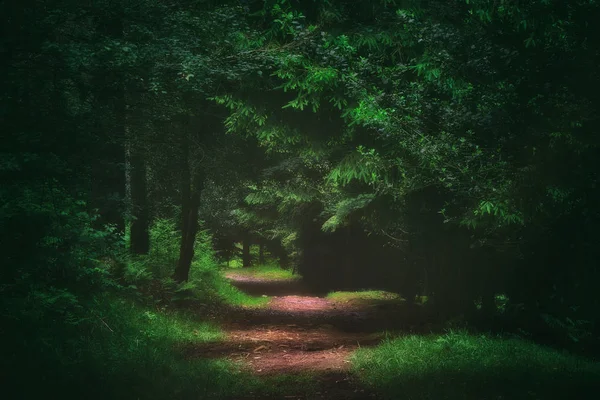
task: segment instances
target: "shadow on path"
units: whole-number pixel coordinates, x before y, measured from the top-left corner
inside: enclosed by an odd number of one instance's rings
[[[228,334],[224,342],[189,345],[183,350],[188,357],[225,358],[240,362],[255,374],[275,376],[286,374],[311,373],[320,389],[311,397],[290,395],[285,398],[346,399],[367,399],[376,397],[374,393],[364,392],[350,371],[350,356],[358,347],[373,346],[381,342],[385,336],[381,331],[390,330],[427,330],[426,326],[411,326],[409,321],[416,321],[419,310],[397,302],[368,301],[356,304],[333,301],[324,297],[326,293],[315,293],[299,279],[281,280],[270,280],[243,273],[230,272],[225,275],[232,284],[249,295],[273,297],[265,307],[255,308],[233,307],[223,310],[218,318]]]
[[[416,332],[429,332],[432,328],[423,322],[423,311],[420,306],[383,300],[366,301],[359,304],[346,303],[333,301],[325,298],[326,293],[316,292],[305,285],[301,279],[287,280],[270,280],[233,273],[226,274],[232,284],[249,295],[258,296],[266,295],[273,297],[267,307],[257,308],[249,308],[231,307],[225,311],[227,321],[243,322],[248,329],[267,324],[294,324],[305,327],[327,325],[346,332],[363,332],[368,333],[386,330],[398,330]]]

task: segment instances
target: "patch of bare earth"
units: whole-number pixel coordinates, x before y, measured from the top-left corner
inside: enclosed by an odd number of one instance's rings
[[[320,371],[333,372],[348,371],[348,356],[360,346],[372,345],[378,343],[382,338],[380,334],[349,333],[340,331],[328,325],[324,325],[313,327],[306,327],[290,324],[286,326],[270,325],[254,327],[250,329],[240,324],[229,324],[227,338],[223,343],[209,343],[202,345],[196,345],[187,351],[188,355],[219,358],[225,357],[231,360],[242,362],[258,374],[289,374],[299,372],[313,372]]]

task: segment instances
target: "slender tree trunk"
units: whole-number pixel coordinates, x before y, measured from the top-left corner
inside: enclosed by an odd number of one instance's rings
[[[130,152],[130,170],[131,206],[132,218],[130,237],[130,251],[134,254],[148,254],[150,245],[149,240],[149,218],[147,198],[146,165],[142,152],[134,147]]]
[[[259,246],[259,257],[258,261],[261,265],[265,263],[264,248],[264,243],[262,239],[260,239]]]
[[[285,249],[281,243],[277,241],[272,241],[271,240],[269,249],[271,253],[277,257],[278,257],[279,261],[279,265],[283,268],[288,268],[289,266],[289,258],[287,253]],[[295,273],[295,266],[294,269],[293,273]]]
[[[180,250],[180,255],[174,278],[178,282],[183,282],[188,280],[192,262],[194,255],[194,247],[196,236],[198,229],[198,210],[200,203],[200,193],[195,190],[190,200],[187,212],[183,217],[185,221],[186,228],[184,232],[182,229],[182,234]]]
[[[250,267],[251,265],[250,244],[250,238],[249,234],[245,233],[243,240],[243,252],[242,256],[243,262],[243,267]]]
[[[187,120],[182,130],[184,134],[182,145],[181,173],[182,181],[181,191],[182,195],[182,214],[181,235],[180,254],[177,266],[174,275],[175,282],[183,282],[188,280],[192,261],[194,256],[194,247],[196,236],[198,229],[198,211],[200,204],[200,196],[202,189],[204,177],[199,171],[192,171],[189,158],[189,148],[190,144],[189,137],[189,120]]]

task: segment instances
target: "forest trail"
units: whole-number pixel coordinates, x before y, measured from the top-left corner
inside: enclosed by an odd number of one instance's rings
[[[195,357],[224,358],[239,362],[258,376],[309,375],[318,388],[313,395],[289,393],[289,399],[375,399],[375,394],[366,392],[358,383],[350,370],[349,356],[360,347],[376,345],[384,339],[383,330],[395,328],[390,324],[398,318],[390,318],[389,314],[393,309],[376,302],[363,302],[359,304],[335,301],[325,298],[322,294],[314,293],[299,280],[273,280],[230,272],[225,275],[240,290],[255,296],[272,295],[268,305],[258,308],[237,308],[229,311],[220,318],[227,335],[226,340],[217,344],[209,343],[189,349],[188,354]],[[249,394],[248,399],[254,398]]]

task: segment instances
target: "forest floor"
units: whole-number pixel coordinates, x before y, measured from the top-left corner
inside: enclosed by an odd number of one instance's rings
[[[232,362],[243,370],[240,395],[225,398],[229,400],[290,399],[317,400],[400,399],[525,399],[530,400],[571,398],[586,399],[597,398],[600,364],[519,338],[503,337],[488,333],[450,330],[446,332],[426,321],[426,310],[416,304],[409,305],[397,295],[379,291],[315,293],[299,278],[270,267],[231,269],[224,274],[230,282],[248,297],[246,306],[227,306],[209,314],[214,322],[218,323],[224,334],[220,340],[190,343],[183,348],[186,358],[193,360],[204,359],[225,360]]]
[[[396,299],[332,299],[313,292],[300,279],[285,279],[253,275],[244,271],[226,273],[226,277],[239,289],[253,296],[270,296],[270,301],[263,307],[239,307],[228,310],[218,317],[227,336],[223,342],[191,346],[186,352],[189,357],[222,358],[238,362],[257,376],[266,378],[280,376],[303,376],[312,388],[290,388],[291,392],[286,394],[285,399],[372,399],[378,397],[361,386],[350,370],[349,356],[358,348],[377,345],[385,338],[385,331],[396,329],[391,323],[399,318],[391,318],[390,314],[398,311],[400,301]],[[248,393],[247,399],[261,398]]]

